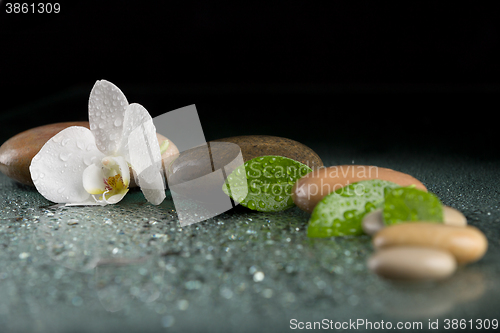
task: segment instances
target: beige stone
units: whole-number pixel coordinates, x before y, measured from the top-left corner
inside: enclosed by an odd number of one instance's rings
[[[467,224],[467,220],[465,216],[459,211],[451,207],[447,206],[443,206],[443,218],[444,224],[450,225],[453,226],[466,226]]]
[[[421,247],[396,246],[378,251],[369,258],[368,263],[369,269],[381,276],[385,278],[403,280],[418,280],[443,279],[450,276],[455,272],[457,265],[455,258],[448,252],[440,249]]]
[[[426,222],[413,222],[411,223],[403,223],[386,227],[375,234],[373,238],[373,244],[376,249],[381,249],[396,246],[417,246],[435,248],[447,251],[453,254],[459,264],[463,264],[473,262],[479,260],[486,252],[488,243],[486,237],[480,230],[475,227],[471,226],[460,227]]]
[[[369,235],[373,235],[377,233],[377,232],[385,227],[382,214],[383,211],[381,207],[367,214],[363,217],[362,224],[362,228],[365,233]]]

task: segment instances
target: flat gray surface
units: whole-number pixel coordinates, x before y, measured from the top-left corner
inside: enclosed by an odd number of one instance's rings
[[[363,319],[374,322],[421,322],[424,331],[438,318],[440,331],[445,329],[445,319],[465,319],[469,325],[479,319],[500,319],[500,258],[499,161],[449,154],[437,148],[432,151],[406,151],[395,148],[376,151],[312,143],[307,144],[317,151],[327,165],[350,164],[367,164],[390,168],[411,174],[420,180],[446,204],[462,211],[470,224],[479,227],[489,239],[488,253],[478,262],[461,268],[448,280],[437,283],[396,283],[383,280],[366,269],[366,260],[373,251],[369,237],[322,239],[308,239],[305,233],[309,215],[295,208],[279,213],[261,213],[238,208],[201,223],[180,228],[170,196],[159,206],[148,205],[140,191],[132,191],[116,206],[55,208],[32,188],[21,186],[0,174],[0,325],[2,332],[129,332],[142,331],[205,332],[273,332],[290,331],[290,319],[306,322],[326,319],[341,322]]]

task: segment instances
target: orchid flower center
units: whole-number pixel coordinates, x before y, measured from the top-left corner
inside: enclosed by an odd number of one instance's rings
[[[120,156],[106,156],[98,163],[92,164],[86,168],[83,174],[83,184],[86,191],[92,195],[96,202],[104,204],[115,203],[121,200],[128,191],[128,187],[130,182],[130,173],[128,165],[124,158]]]

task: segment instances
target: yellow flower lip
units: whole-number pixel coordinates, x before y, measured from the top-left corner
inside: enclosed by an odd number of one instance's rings
[[[98,163],[90,165],[85,171],[83,177],[83,183],[85,188],[94,198],[97,203],[115,203],[121,200],[128,191],[128,187],[130,182],[130,174],[128,165],[124,158],[120,156],[106,156]]]

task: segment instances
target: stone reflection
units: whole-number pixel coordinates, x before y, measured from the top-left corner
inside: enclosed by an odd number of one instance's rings
[[[387,300],[384,309],[386,314],[392,316],[416,319],[421,318],[432,318],[445,315],[452,312],[456,307],[465,303],[477,301],[484,295],[487,289],[485,274],[479,270],[471,267],[458,270],[451,278],[438,282],[420,282],[416,283],[404,282],[390,282],[396,291],[402,293]]]
[[[120,311],[135,298],[145,303],[155,302],[160,295],[163,288],[163,283],[165,268],[160,264],[151,258],[144,257],[139,259],[103,260],[98,262],[94,270],[94,278],[90,284],[91,287],[96,290],[100,302],[105,309],[111,312]]]

